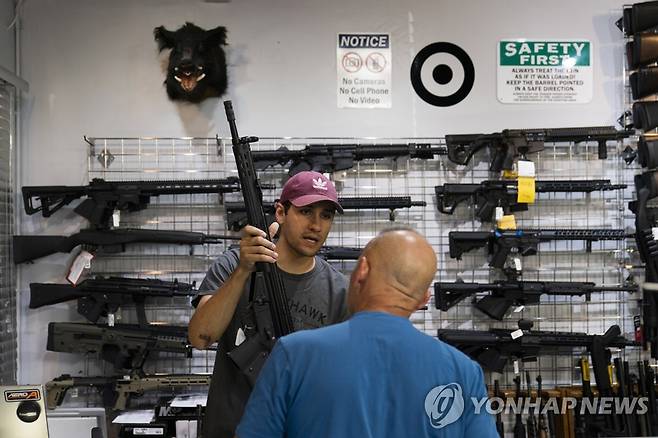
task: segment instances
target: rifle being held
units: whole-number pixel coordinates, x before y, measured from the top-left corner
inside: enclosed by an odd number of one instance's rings
[[[505,215],[514,212],[525,211],[529,208],[527,203],[518,202],[518,182],[510,180],[487,180],[476,184],[446,184],[435,187],[438,210],[445,214],[453,214],[458,204],[469,201],[473,204],[476,217],[483,222],[490,222],[494,220],[496,207],[501,207]],[[535,181],[535,189],[536,193],[590,193],[596,191],[603,191],[624,189],[628,186],[624,184],[611,184],[610,180],[557,180],[553,181]]]
[[[598,154],[600,159],[607,158],[607,142],[620,140],[635,134],[635,130],[617,130],[612,126],[602,126],[600,127],[557,128],[539,129],[507,129],[499,133],[485,134],[446,135],[445,139],[448,150],[448,157],[452,162],[463,165],[468,164],[474,154],[483,149],[489,149],[492,159],[490,166],[490,171],[512,170],[514,160],[530,153],[535,153],[543,150],[545,142],[553,143],[566,142],[580,143],[593,141],[598,143]]]
[[[300,150],[293,150],[283,146],[275,150],[267,150],[253,151],[252,156],[255,169],[262,170],[277,165],[284,166],[290,164],[289,171],[290,176],[300,172],[310,170],[325,173],[351,169],[359,161],[367,159],[376,159],[405,157],[423,159],[432,159],[436,155],[445,155],[447,152],[445,147],[434,147],[429,143],[408,143],[404,144],[361,145],[357,144],[310,144]]]
[[[487,248],[490,256],[489,267],[503,268],[509,254],[516,249],[521,256],[536,255],[540,242],[563,240],[573,241],[578,240],[585,241],[587,253],[591,251],[591,242],[607,240],[622,240],[635,235],[626,232],[621,229],[545,229],[529,230],[496,230],[492,232],[482,231],[455,231],[449,232],[449,253],[452,258],[460,259],[464,253],[479,248]]]
[[[135,304],[138,318],[139,325],[146,328],[149,324],[145,312],[145,301],[147,297],[156,297],[195,296],[197,292],[194,288],[195,284],[189,284],[177,281],[165,281],[154,279],[144,279],[117,277],[98,278],[86,279],[75,286],[68,284],[56,284],[30,283],[30,299],[29,308],[34,309],[50,305],[77,299],[77,312],[91,322],[96,323],[102,315],[106,317],[110,314],[114,314],[123,304]]]
[[[22,188],[22,192],[26,214],[31,215],[41,211],[43,217],[49,217],[55,212],[79,198],[86,198],[73,211],[88,220],[94,229],[109,229],[113,213],[117,210],[124,212],[133,212],[145,209],[150,202],[150,198],[162,195],[193,194],[220,194],[238,192],[240,188],[238,177],[230,177],[225,179],[191,180],[137,181],[108,181],[98,178],[93,179],[88,186],[26,186]]]
[[[140,376],[90,377],[74,377],[64,374],[46,383],[46,408],[53,409],[62,404],[68,389],[76,387],[84,387],[95,388],[101,393],[104,407],[116,410],[125,410],[132,396],[141,396],[147,391],[180,388],[194,386],[209,386],[211,375],[199,374],[163,374]]]
[[[250,278],[252,296],[248,305],[255,322],[253,329],[245,331],[246,340],[227,354],[242,372],[252,387],[277,338],[295,331],[294,330],[286,293],[281,276],[275,265],[267,263],[259,262]],[[259,140],[255,137],[239,137],[235,117],[231,101],[225,101],[224,106],[231,133],[233,150],[240,180],[247,216],[248,224],[264,231],[268,240],[272,240],[263,206],[262,195],[253,161],[250,143]],[[246,401],[251,388],[242,387],[245,392],[237,395]]]
[[[561,282],[539,281],[524,281],[512,279],[499,281],[492,283],[467,283],[462,281],[452,282],[434,282],[435,302],[436,308],[445,312],[464,299],[478,293],[489,292],[489,294],[475,301],[474,306],[493,319],[502,320],[507,311],[513,306],[521,306],[539,304],[541,295],[562,296],[585,296],[588,302],[592,293],[608,291],[613,292],[633,292],[637,290],[637,286],[608,286],[604,285],[598,286],[591,282]]]
[[[221,235],[208,235],[197,232],[165,230],[133,229],[127,229],[101,230],[85,229],[69,236],[38,235],[34,236],[13,236],[13,259],[16,264],[34,260],[52,254],[60,252],[65,253],[70,252],[79,245],[91,245],[95,250],[107,253],[113,253],[125,251],[126,245],[131,244],[144,243],[189,245],[218,244],[226,240],[240,240],[239,236]]]

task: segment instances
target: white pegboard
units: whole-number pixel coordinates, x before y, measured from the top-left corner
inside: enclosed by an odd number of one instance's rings
[[[390,221],[388,210],[351,210],[336,218],[326,245],[362,247],[380,231],[393,224],[409,225],[425,235],[437,253],[439,266],[436,281],[453,281],[460,278],[466,281],[488,282],[500,279],[500,275],[489,269],[484,251],[468,252],[460,262],[448,257],[448,232],[455,230],[490,230],[491,224],[480,224],[467,204],[459,206],[454,215],[444,215],[437,210],[434,186],[445,183],[473,183],[495,178],[488,170],[488,153],[480,152],[469,166],[456,166],[443,155],[429,160],[403,158],[360,161],[351,169],[330,174],[341,196],[409,196],[415,201],[425,201],[427,206],[396,210],[394,224]],[[529,156],[536,164],[538,179],[610,179],[613,184],[628,184],[627,189],[592,193],[538,194],[536,203],[516,216],[518,228],[615,228],[632,229],[633,217],[626,205],[633,195],[633,171],[621,159],[622,142],[608,146],[608,159],[599,161],[597,143],[546,145],[545,151]],[[89,177],[110,180],[141,180],[223,178],[237,175],[229,139],[221,139],[219,148],[214,138],[163,139],[159,138],[94,138],[89,146]],[[622,292],[594,293],[588,303],[581,297],[542,297],[540,306],[527,306],[523,311],[509,315],[501,322],[491,320],[472,307],[468,298],[445,313],[435,309],[433,298],[427,310],[413,314],[412,320],[418,328],[434,336],[437,328],[484,329],[495,327],[515,328],[518,318],[532,319],[539,330],[602,333],[612,324],[618,324],[629,339],[633,332],[632,316],[638,312],[635,296]],[[587,253],[582,242],[552,242],[540,244],[538,255],[523,258],[523,280],[570,281],[588,281],[608,285],[621,285],[637,263],[633,240],[594,243],[592,252]],[[141,245],[124,253],[96,258],[92,267],[93,274],[126,275],[200,282],[212,260],[227,244],[195,248],[193,256],[187,248]],[[122,226],[185,230],[217,234],[226,233],[226,221],[221,198],[216,195],[172,195],[153,198],[146,210],[122,216]],[[265,138],[251,147],[255,150],[280,148],[300,149],[309,144],[354,144],[381,145],[405,143],[429,143],[441,146],[446,144],[442,138],[355,139],[351,138]],[[581,352],[566,355],[541,357],[538,362],[525,363],[525,369],[541,373],[546,388],[560,384],[579,384],[580,378],[574,365]],[[147,370],[161,372],[211,372],[214,352],[195,352],[192,360],[171,354],[147,361]],[[148,307],[146,315],[153,320],[186,325],[194,311],[187,302],[163,300]],[[278,188],[264,191],[264,200],[275,200],[287,175],[287,168],[275,165],[259,174],[262,183],[273,184]],[[497,378],[505,388],[512,385],[511,367],[504,375],[487,375],[488,384]],[[633,360],[640,359],[639,349],[628,348],[625,352],[615,352]],[[125,308],[121,313],[123,322],[133,322],[134,310]],[[354,262],[335,262],[348,275]],[[225,195],[224,200],[241,200],[240,193]]]

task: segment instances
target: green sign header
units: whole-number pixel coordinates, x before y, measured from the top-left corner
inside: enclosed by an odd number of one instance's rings
[[[500,66],[531,66],[562,67],[591,66],[591,45],[589,41],[499,41]]]

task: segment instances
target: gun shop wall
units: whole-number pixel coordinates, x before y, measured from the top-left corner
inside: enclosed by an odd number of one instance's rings
[[[31,86],[21,96],[15,189],[16,235],[72,235],[88,225],[73,209],[79,200],[48,217],[25,214],[20,189],[24,186],[86,186],[94,176],[113,181],[236,177],[229,143],[224,141],[217,157],[214,136],[230,137],[221,100],[232,99],[242,134],[268,138],[254,150],[279,148],[300,149],[309,143],[356,144],[429,143],[444,146],[446,134],[498,133],[506,129],[613,126],[629,104],[624,65],[624,37],[613,23],[620,17],[624,1],[612,0],[533,2],[521,1],[391,1],[242,0],[238,1],[126,0],[21,0],[18,6],[20,74]],[[452,216],[439,213],[434,187],[448,183],[475,183],[492,178],[486,151],[466,166],[457,166],[442,155],[429,159],[369,160],[331,175],[343,197],[408,196],[426,206],[396,209],[393,224],[387,210],[355,210],[336,220],[327,245],[361,248],[376,232],[396,223],[409,224],[425,234],[439,256],[438,282],[471,281],[483,283],[501,280],[499,273],[488,268],[484,251],[470,252],[460,262],[449,257],[449,231],[492,230],[491,223],[480,222],[464,202]],[[528,156],[536,165],[537,180],[607,179],[626,188],[607,192],[547,194],[517,216],[517,228],[634,229],[634,215],[625,207],[634,197],[633,175],[639,173],[637,161],[629,166],[622,160],[627,140],[608,143],[607,159],[598,159],[596,142],[547,144],[542,152]],[[592,95],[588,103],[501,103],[497,93],[498,41],[520,39],[590,41]],[[639,314],[636,294],[605,292],[583,297],[542,297],[541,304],[506,314],[503,321],[494,321],[472,307],[468,298],[445,313],[436,308],[434,300],[411,318],[419,328],[436,337],[436,329],[516,328],[520,317],[534,322],[533,329],[600,334],[617,323],[626,339],[633,338],[633,316]],[[63,283],[75,255],[58,253],[17,266],[18,344],[17,382],[42,383],[60,375],[112,375],[112,367],[96,356],[46,351],[49,322],[85,322],[74,301],[29,310],[30,283]],[[188,21],[204,29],[226,26],[227,91],[221,99],[214,97],[195,103],[170,100],[164,84],[168,51],[159,53],[152,31],[159,25],[173,31]],[[590,253],[581,241],[542,243],[538,256],[522,257],[523,280],[578,281],[620,285],[630,279],[643,280],[633,238],[620,241],[594,242]],[[339,108],[337,37],[338,33],[390,33],[390,108]],[[211,260],[231,242],[194,248],[146,245],[95,258],[87,275],[117,275],[200,283]],[[410,69],[417,52],[435,42],[451,42],[465,51],[475,65],[474,87],[463,100],[449,106],[435,106],[421,99],[410,82]],[[170,195],[152,199],[146,210],[122,215],[120,225],[226,234],[225,209],[217,195]],[[578,352],[544,356],[523,366],[535,375],[541,372],[547,385],[579,384]],[[194,351],[192,359],[173,353],[152,354],[147,361],[148,372],[200,373],[212,371],[214,353]],[[186,326],[193,311],[187,298],[147,301],[148,319]],[[433,63],[450,62],[456,75],[443,86],[428,73],[421,75],[431,92],[453,94],[465,76],[454,57],[438,53]],[[264,193],[268,201],[277,195],[288,170],[277,165],[262,172],[262,180],[277,187]],[[0,65],[16,73],[11,35],[0,40]],[[497,379],[510,388],[514,375],[511,361],[502,373],[486,373],[487,384]],[[632,362],[649,356],[639,347],[614,352]],[[118,310],[122,322],[135,322],[134,305]],[[13,17],[13,2],[0,0],[0,18]],[[340,260],[336,264],[348,275],[354,262]],[[101,153],[110,151],[112,162],[104,168]],[[241,200],[239,193],[226,195],[225,200]],[[91,403],[79,396],[77,404]]]

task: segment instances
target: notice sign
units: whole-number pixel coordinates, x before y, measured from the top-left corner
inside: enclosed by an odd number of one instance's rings
[[[591,101],[593,91],[592,42],[584,40],[546,40],[538,41],[516,40],[499,41],[498,50],[497,97],[501,103],[586,103]]]
[[[338,108],[391,108],[391,57],[390,34],[348,33],[350,34],[338,34],[337,47],[337,102]]]

